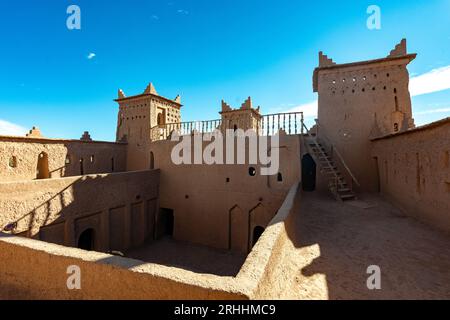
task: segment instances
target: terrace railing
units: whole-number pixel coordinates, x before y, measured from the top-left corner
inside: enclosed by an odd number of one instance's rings
[[[291,112],[289,113],[282,113],[263,115],[259,123],[259,128],[258,132],[262,135],[266,135],[268,136],[276,134],[281,128],[289,135],[303,134],[304,133],[303,129],[304,119],[302,112]]]
[[[171,135],[175,130],[180,135],[189,135],[195,132],[200,133],[210,133],[216,130],[237,129],[235,128],[248,129],[248,124],[245,123],[245,118],[236,120],[224,120],[218,119],[214,120],[171,123],[156,126],[151,129],[150,135],[152,141],[163,140],[168,139]],[[276,134],[281,128],[288,135],[304,134],[304,120],[302,112],[291,112],[289,113],[281,113],[264,115],[258,120],[256,120],[256,128],[255,128],[259,135],[264,135],[268,136]]]

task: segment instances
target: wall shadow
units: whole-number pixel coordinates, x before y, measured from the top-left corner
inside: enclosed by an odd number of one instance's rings
[[[316,192],[310,193],[298,193],[296,200],[295,211],[287,231],[297,251],[295,258],[299,261],[296,277],[296,286],[307,286],[299,289],[314,292],[320,286],[311,279],[316,275],[323,275],[326,283],[320,288],[328,293],[328,299],[334,300],[351,299],[424,299],[449,297],[450,287],[447,280],[450,266],[450,238],[410,218],[400,214],[396,209],[377,195],[366,195],[373,206],[364,206],[368,203],[360,199],[352,204],[335,201],[331,196]],[[381,290],[368,290],[367,281],[370,275],[366,271],[371,264],[381,267]],[[311,249],[311,245],[320,248],[318,256],[309,265],[306,257],[299,253]],[[431,283],[439,283],[438,287]]]

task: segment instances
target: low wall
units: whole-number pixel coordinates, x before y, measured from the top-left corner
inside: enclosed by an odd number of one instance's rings
[[[381,193],[398,206],[407,214],[450,233],[450,117],[443,120],[399,134],[389,136],[373,140],[373,149],[372,154],[378,167],[379,177],[379,186]]]
[[[286,250],[291,244],[287,231],[289,222],[295,213],[295,201],[299,195],[297,182],[290,190],[282,206],[253,249],[237,277],[227,277],[196,273],[178,268],[148,263],[137,260],[112,256],[107,254],[85,251],[18,237],[0,234],[0,299],[217,299],[221,300],[266,299],[277,297],[293,278],[293,274],[283,268],[286,257]],[[66,285],[68,277],[67,268],[74,265],[81,268],[81,290],[69,290]]]
[[[153,236],[158,205],[159,170],[147,171],[105,174],[42,180],[0,183],[0,230],[12,223],[17,223],[13,234],[21,234],[48,242],[65,245],[71,247],[77,247],[81,233],[88,229],[92,229],[95,235],[93,249],[104,252],[110,250],[125,250],[130,247],[139,245],[147,238]]]
[[[291,251],[294,247],[293,243],[290,237],[292,233],[290,229],[293,227],[293,219],[298,211],[301,194],[300,185],[298,181],[291,188],[278,212],[260,238],[247,258],[237,277],[238,280],[248,281],[248,291],[251,299],[275,299],[281,296],[283,292],[293,280],[297,270],[289,268],[289,258]]]
[[[23,238],[0,235],[0,299],[152,299],[241,299],[245,298],[233,285],[232,278],[224,279],[219,277],[200,275],[184,270],[153,264],[147,264],[141,261],[118,257],[105,254],[80,250]],[[67,268],[74,265],[80,267],[81,290],[68,290],[67,285],[68,276]]]

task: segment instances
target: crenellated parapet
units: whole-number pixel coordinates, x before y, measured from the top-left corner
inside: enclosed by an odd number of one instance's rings
[[[396,45],[394,49],[390,51],[390,53],[388,56],[388,58],[399,57],[407,55],[407,43],[406,39],[402,39],[400,43]]]
[[[336,65],[336,63],[330,58],[326,55],[325,56],[321,50],[319,53],[319,67],[326,67]]]

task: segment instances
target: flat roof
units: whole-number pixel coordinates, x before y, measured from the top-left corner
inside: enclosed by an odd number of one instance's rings
[[[450,124],[450,117],[448,117],[431,123],[401,132],[390,134],[375,138],[371,139],[371,141],[374,141],[386,139],[413,133],[428,130],[448,124]]]
[[[166,98],[162,96],[150,93],[144,93],[136,95],[122,98],[114,99],[115,102],[120,102],[133,99],[145,97],[149,96],[161,99],[174,104],[180,107],[184,106],[183,105],[173,100]]]
[[[38,137],[34,137],[14,136],[0,135],[0,141],[3,140],[19,140],[29,142],[34,142],[61,143],[87,143],[108,144],[112,144],[125,145],[128,143],[124,142],[120,142],[102,141],[91,141],[72,139],[60,139],[54,138]]]
[[[410,62],[416,58],[417,54],[413,53],[414,54],[408,54],[400,56],[387,57],[383,58],[355,62],[340,64],[336,64],[327,66],[317,67],[314,69],[313,76],[313,89],[316,93],[318,89],[318,75],[319,71],[353,67],[362,66],[386,62],[399,60],[408,59]]]
[[[382,58],[363,61],[354,62],[341,64],[337,64],[328,66],[319,67],[315,68],[318,70],[327,69],[344,68],[347,67],[359,66],[383,62],[407,59],[411,61],[415,59],[417,55],[417,54],[413,53],[415,54],[408,54],[400,56],[388,57]]]

